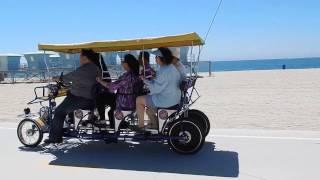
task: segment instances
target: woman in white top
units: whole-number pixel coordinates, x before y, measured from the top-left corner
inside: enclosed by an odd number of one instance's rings
[[[136,101],[136,108],[139,121],[139,125],[134,129],[139,132],[144,126],[144,112],[146,107],[153,109],[157,109],[158,107],[165,108],[173,106],[179,104],[181,96],[181,91],[179,87],[181,80],[181,76],[179,72],[176,67],[172,63],[173,57],[171,51],[167,48],[160,48],[152,54],[156,55],[156,63],[161,66],[156,73],[156,77],[154,79],[150,80],[143,78],[144,82],[150,90],[150,94],[145,96],[139,96]]]
[[[172,47],[168,49],[172,50],[171,51],[173,56],[173,59],[172,64],[176,67],[180,74],[182,79],[186,78],[187,74],[187,71],[184,65],[181,63],[180,58],[180,48]]]

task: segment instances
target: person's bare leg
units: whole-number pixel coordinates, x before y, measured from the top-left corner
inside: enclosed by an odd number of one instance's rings
[[[145,97],[143,96],[139,96],[138,98],[137,96],[136,103],[136,109],[138,117],[138,124],[139,128],[143,128],[144,126],[144,120],[145,104],[146,104],[145,101]]]
[[[158,120],[156,116],[156,109],[152,108],[147,108],[146,112],[150,120],[152,130],[153,129],[157,129],[158,127]]]

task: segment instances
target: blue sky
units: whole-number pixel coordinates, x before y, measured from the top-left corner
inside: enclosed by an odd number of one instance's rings
[[[220,0],[114,0],[64,0],[46,1],[30,0],[26,1],[10,0],[0,0],[0,53],[20,53],[32,51],[37,51],[37,43],[67,43],[88,41],[133,38],[176,34],[195,31],[204,37],[213,14]],[[260,59],[269,58],[310,57],[320,56],[320,0],[224,0],[211,33],[209,35],[201,59],[206,60]]]

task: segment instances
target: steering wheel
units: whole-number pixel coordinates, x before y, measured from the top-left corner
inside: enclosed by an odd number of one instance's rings
[[[55,85],[51,84],[48,85],[49,90],[50,89],[52,96],[52,97],[56,97],[59,93],[59,90],[64,89],[68,90],[67,89],[71,86],[69,86],[63,82],[63,72],[61,72],[60,76],[57,80],[55,77],[54,81],[57,83]]]
[[[59,89],[62,87],[66,87],[66,86],[63,81],[63,72],[61,72],[61,73],[58,80],[55,80],[55,82],[56,82]]]

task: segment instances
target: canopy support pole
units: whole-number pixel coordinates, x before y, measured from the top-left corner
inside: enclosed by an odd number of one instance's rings
[[[194,75],[193,74],[193,58],[194,60],[193,55],[193,41],[191,45],[190,56],[190,61],[191,59],[190,64],[190,76]]]
[[[46,55],[46,51],[44,49],[44,62],[46,66],[47,74],[48,72],[48,84],[50,81],[50,72],[47,61]],[[45,78],[45,72],[44,74],[44,80]]]
[[[144,57],[144,45],[142,48],[142,52],[141,50],[142,54],[142,58],[143,70],[143,75],[145,78],[146,74],[145,66]]]
[[[101,74],[103,81],[104,79],[108,79],[112,80],[111,75],[109,72],[108,68],[106,67],[108,69],[105,70],[103,65],[102,64],[102,56],[103,58],[102,53],[99,53],[99,61],[101,69],[102,74]],[[108,72],[110,77],[105,78],[104,76],[105,73],[108,74]],[[104,62],[105,66],[108,66],[105,64]]]
[[[101,70],[101,78],[104,79],[104,72],[105,72],[102,65],[102,57],[101,59],[102,55],[103,54],[99,53],[99,62]]]

